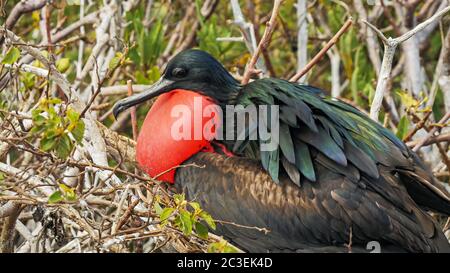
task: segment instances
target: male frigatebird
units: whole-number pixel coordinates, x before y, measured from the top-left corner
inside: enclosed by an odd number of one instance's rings
[[[351,236],[352,252],[364,251],[369,241],[378,241],[382,251],[433,252],[450,252],[450,246],[439,226],[425,210],[435,211],[446,215],[450,215],[450,199],[420,159],[401,141],[389,131],[353,107],[341,101],[327,97],[317,88],[273,78],[259,79],[241,86],[219,62],[207,53],[199,50],[188,50],[180,53],[169,62],[160,80],[143,92],[121,100],[113,107],[115,116],[127,108],[158,96],[147,116],[139,134],[137,145],[137,162],[151,177],[184,163],[195,163],[205,168],[191,167],[178,168],[164,174],[159,179],[172,183],[190,199],[194,199],[216,219],[234,223],[239,225],[219,225],[215,232],[247,252],[347,252]],[[227,105],[258,106],[278,106],[279,142],[274,149],[261,149],[268,139],[261,136],[256,127],[248,122],[233,135],[244,135],[244,139],[218,140],[202,133],[191,139],[175,138],[173,128],[176,123],[188,124],[198,122],[194,115],[179,115],[186,110],[194,110],[197,102],[202,110],[214,105],[226,112]],[[216,114],[200,116],[200,126],[206,127],[213,118],[215,125],[223,125]],[[267,228],[267,234],[256,229],[237,226]],[[221,126],[226,131],[237,126]],[[250,139],[250,135],[256,132],[256,139]]]

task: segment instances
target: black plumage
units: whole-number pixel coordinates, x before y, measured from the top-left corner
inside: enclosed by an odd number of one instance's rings
[[[172,82],[164,91],[180,88],[196,91],[211,98],[224,108],[227,104],[249,106],[279,105],[279,145],[269,152],[260,148],[270,140],[260,137],[258,128],[247,125],[237,135],[246,136],[246,140],[230,140],[222,141],[227,148],[235,152],[237,156],[227,157],[218,153],[198,153],[187,161],[207,166],[203,168],[188,167],[177,169],[175,183],[178,190],[186,193],[188,198],[196,200],[217,219],[253,227],[268,228],[270,232],[265,234],[255,229],[220,224],[216,232],[245,250],[256,252],[283,252],[287,251],[308,252],[345,252],[352,232],[352,251],[364,251],[367,243],[374,240],[380,242],[383,251],[440,252],[450,252],[450,245],[436,223],[423,209],[427,209],[450,215],[450,199],[418,157],[391,132],[353,107],[341,101],[327,97],[322,91],[314,87],[271,78],[256,80],[242,87],[210,54],[197,50],[189,50],[179,54],[168,65],[163,78]],[[115,106],[115,114],[133,104],[133,97]],[[182,78],[173,77],[171,70],[182,67],[185,71]],[[274,114],[269,112],[265,123],[271,122],[269,116]],[[257,139],[249,139],[251,134],[256,134]]]

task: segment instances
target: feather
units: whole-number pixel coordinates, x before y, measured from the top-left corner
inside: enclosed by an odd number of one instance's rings
[[[366,154],[361,150],[355,146],[354,146],[346,141],[344,143],[344,148],[347,159],[361,171],[372,177],[378,179],[379,175],[378,169],[376,163]]]
[[[280,158],[284,168],[284,169],[288,175],[291,181],[295,183],[296,185],[300,187],[300,173],[296,166],[292,164],[284,157]]]
[[[316,158],[315,159],[316,162],[330,170],[331,170],[336,173],[338,173],[342,175],[355,182],[358,182],[360,179],[360,174],[359,170],[349,163],[346,167],[339,165],[335,162],[326,157],[322,154],[318,154]]]
[[[310,152],[308,146],[304,143],[297,139],[294,139],[295,147],[295,154],[296,158],[295,159],[296,165],[297,167],[300,171],[308,180],[312,181],[316,181],[316,177],[314,169]]]
[[[290,163],[295,164],[295,151],[290,132],[289,127],[289,126],[281,122],[279,130],[280,142],[280,146],[281,150],[286,158]]]
[[[347,166],[347,160],[345,155],[341,148],[340,148],[330,136],[323,128],[322,126],[318,126],[319,132],[315,133],[310,130],[296,130],[295,136],[299,138],[302,141],[307,143],[311,145],[317,149],[325,155],[334,161],[343,166]]]

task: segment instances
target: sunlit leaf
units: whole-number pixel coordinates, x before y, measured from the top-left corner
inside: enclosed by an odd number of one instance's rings
[[[67,135],[62,135],[64,136],[60,137],[58,143],[56,147],[56,153],[58,157],[62,159],[66,159],[69,155],[72,149],[72,145],[70,139]]]
[[[202,211],[204,212],[201,212],[200,216],[208,225],[210,227],[214,230],[216,229],[216,225],[213,219],[210,214],[206,213],[208,212]]]
[[[407,135],[409,128],[409,121],[407,118],[407,116],[403,116],[400,120],[398,125],[397,130],[396,136],[400,139],[405,139],[403,138]]]
[[[81,120],[77,122],[75,127],[74,128],[71,132],[73,136],[78,143],[82,141],[84,134],[85,129],[85,125],[83,121]]]
[[[208,237],[208,228],[204,225],[202,223],[196,222],[195,225],[195,230],[198,236],[204,239],[207,239]]]
[[[62,73],[66,72],[70,66],[70,59],[68,58],[62,58],[58,60],[57,59],[56,65],[57,69]]]
[[[160,220],[163,221],[167,220],[171,215],[174,211],[176,209],[172,208],[168,207],[169,208],[164,208],[161,213],[160,216]]]
[[[15,47],[11,47],[6,54],[2,61],[3,64],[10,64],[10,65],[16,62],[20,57],[20,51],[19,49]]]
[[[48,201],[50,203],[55,203],[59,202],[63,200],[63,193],[59,190],[57,191],[56,191],[49,196]]]
[[[55,145],[57,143],[57,139],[53,138],[42,138],[40,144],[40,148],[44,151],[48,151],[52,149]]]
[[[73,201],[76,200],[76,194],[74,189],[69,187],[66,185],[62,183],[60,183],[59,186],[62,192],[63,192],[63,196],[69,201]]]
[[[160,206],[159,202],[155,201],[154,206],[154,207],[156,214],[161,215],[163,211],[162,207]]]
[[[182,226],[182,230],[185,235],[190,235],[192,232],[192,225],[191,216],[189,212],[185,210],[181,210],[180,213],[180,219]]]

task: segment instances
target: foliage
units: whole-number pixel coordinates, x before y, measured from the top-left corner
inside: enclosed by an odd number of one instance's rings
[[[40,148],[44,151],[53,151],[60,159],[66,159],[74,148],[75,144],[80,144],[83,138],[85,126],[84,122],[80,118],[79,114],[70,106],[64,109],[64,106],[59,98],[51,98],[49,99],[42,99],[36,109],[32,110],[33,127],[30,132],[33,135],[39,136],[40,142]]]
[[[185,200],[184,194],[175,194],[173,198],[175,206],[171,207],[169,206],[162,208],[159,202],[155,202],[154,208],[156,212],[160,217],[161,225],[164,226],[168,224],[171,219],[173,224],[173,225],[178,228],[188,237],[194,230],[198,236],[204,239],[208,238],[208,227],[214,230],[216,229],[216,225],[210,214],[209,214],[200,207],[199,203]]]
[[[19,49],[15,47],[11,47],[7,52],[3,58],[1,62],[4,64],[12,64],[16,62],[19,59],[20,55],[20,51]]]
[[[237,253],[238,251],[236,248],[231,245],[226,241],[224,240],[222,240],[218,242],[211,243],[208,248],[208,253]]]
[[[75,201],[76,199],[76,194],[74,189],[67,186],[67,185],[60,183],[59,186],[60,189],[54,192],[49,196],[48,201],[50,203],[57,203],[63,201]]]

